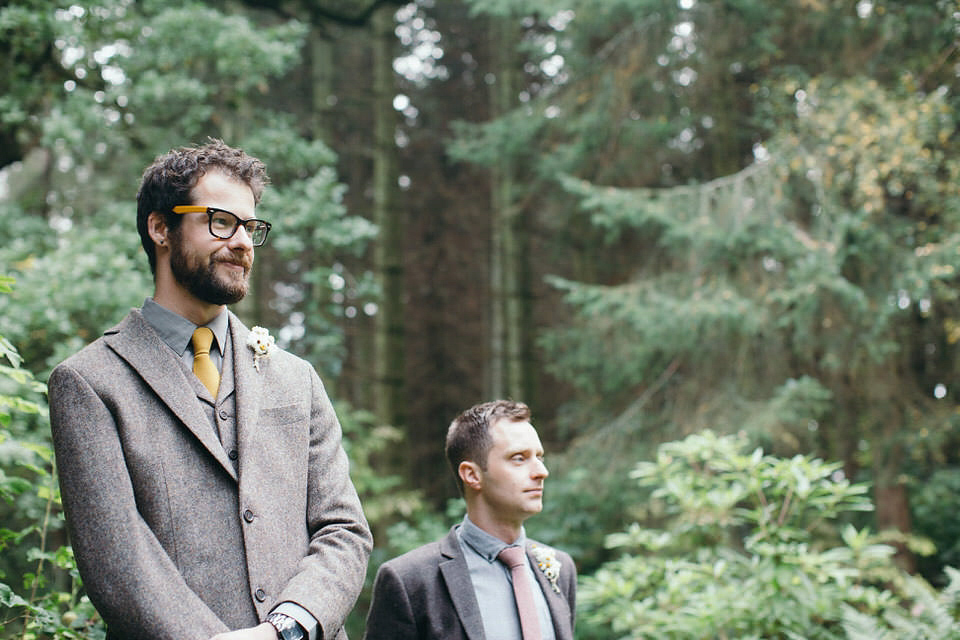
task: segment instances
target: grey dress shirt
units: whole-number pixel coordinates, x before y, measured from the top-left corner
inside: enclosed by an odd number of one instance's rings
[[[522,640],[519,616],[517,611],[509,568],[496,559],[500,551],[507,546],[518,546],[525,548],[526,540],[523,528],[519,538],[509,545],[479,528],[466,516],[457,531],[479,606],[486,638],[501,640]],[[547,603],[528,559],[526,566],[540,622],[540,627],[543,640],[555,640],[552,617]]]
[[[197,326],[190,321],[176,313],[165,308],[150,298],[146,298],[141,311],[146,320],[157,333],[161,340],[171,348],[191,371],[193,366],[193,351],[191,345],[192,335]],[[221,313],[206,325],[211,329],[214,335],[214,342],[211,348],[210,356],[219,371],[222,371],[223,359],[228,338],[228,317],[226,313]]]

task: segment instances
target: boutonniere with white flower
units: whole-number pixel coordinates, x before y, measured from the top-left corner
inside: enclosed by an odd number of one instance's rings
[[[269,357],[272,351],[276,349],[274,337],[269,334],[267,329],[255,325],[251,330],[247,340],[247,346],[254,352],[254,367],[258,372],[260,369],[260,359]]]
[[[535,544],[531,546],[531,550],[538,567],[548,579],[554,591],[559,594],[560,590],[558,584],[558,580],[560,573],[561,565],[555,554],[554,550],[548,547],[543,547]]]

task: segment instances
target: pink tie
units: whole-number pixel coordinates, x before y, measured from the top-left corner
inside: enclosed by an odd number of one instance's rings
[[[511,546],[503,549],[498,556],[498,560],[510,568],[515,598],[520,619],[523,640],[542,640],[539,624],[539,620],[534,601],[526,566],[527,562],[525,552],[521,547]]]

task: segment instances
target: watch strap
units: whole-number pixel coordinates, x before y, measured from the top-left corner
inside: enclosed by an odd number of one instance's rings
[[[266,621],[276,629],[279,640],[302,640],[306,637],[306,633],[295,619],[283,613],[273,612],[267,616]]]

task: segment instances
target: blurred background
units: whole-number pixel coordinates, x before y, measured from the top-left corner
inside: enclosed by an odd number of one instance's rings
[[[152,282],[135,227],[135,195],[143,167],[170,148],[218,137],[263,159],[273,180],[257,213],[274,224],[268,244],[258,250],[252,293],[234,309],[249,325],[260,324],[320,371],[343,423],[354,476],[377,540],[369,577],[386,558],[442,535],[463,513],[441,450],[447,425],[462,408],[500,396],[526,401],[549,454],[545,513],[528,521],[528,534],[571,552],[581,571],[578,638],[960,638],[960,583],[951,567],[960,565],[960,348],[960,135],[960,2],[953,0],[294,0],[61,2],[20,0],[0,3],[0,605],[0,630],[9,637],[102,637],[103,629],[76,576],[59,509],[43,389],[50,370],[152,295]],[[361,637],[370,592],[366,588],[349,623],[350,636]]]

